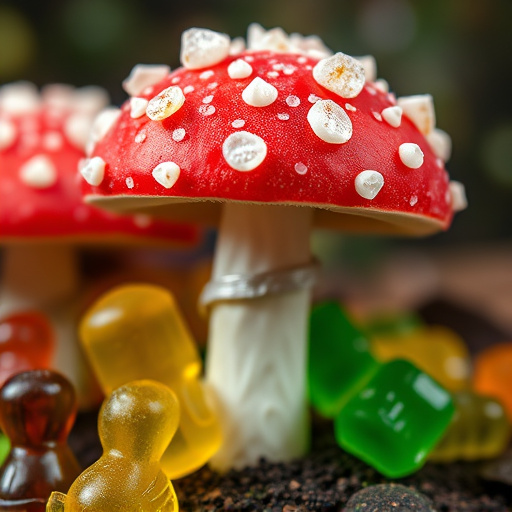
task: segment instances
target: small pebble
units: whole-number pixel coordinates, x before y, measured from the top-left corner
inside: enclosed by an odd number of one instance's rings
[[[436,512],[432,505],[431,501],[424,495],[403,485],[391,483],[385,484],[373,485],[359,491],[352,496],[347,503],[344,512],[408,512],[412,511],[425,512]]]

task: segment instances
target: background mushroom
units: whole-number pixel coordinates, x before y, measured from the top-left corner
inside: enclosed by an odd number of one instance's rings
[[[250,27],[247,52],[238,39],[232,43],[227,35],[194,28],[183,33],[181,58],[183,67],[169,74],[162,68],[135,67],[124,87],[133,97],[122,106],[120,117],[94,148],[90,162],[99,162],[104,170],[101,180],[91,180],[85,173],[87,200],[109,209],[137,211],[220,224],[212,280],[203,291],[202,302],[211,306],[206,378],[218,396],[226,443],[211,463],[220,470],[256,463],[260,456],[282,461],[301,455],[308,447],[308,425],[305,399],[306,335],[311,288],[315,271],[308,243],[311,226],[362,232],[425,235],[448,228],[454,211],[464,206],[463,186],[450,182],[443,163],[449,155],[449,137],[436,128],[430,95],[397,101],[384,80],[376,80],[373,58],[356,59],[340,53],[333,55],[316,37],[288,36],[280,29],[265,31],[257,25]],[[129,178],[134,187],[125,186]]]
[[[108,102],[108,96],[102,89],[94,87],[78,89],[63,85],[53,85],[45,88],[40,95],[35,86],[29,83],[15,83],[0,87],[0,242],[4,247],[0,294],[0,316],[25,309],[37,309],[48,314],[56,330],[57,345],[54,366],[67,376],[76,387],[83,407],[91,397],[91,376],[85,366],[76,341],[75,320],[79,282],[75,245],[79,243],[97,244],[125,242],[192,243],[198,239],[195,228],[163,222],[154,222],[147,216],[123,217],[83,204],[79,188],[80,179],[77,169],[79,162],[84,156],[84,148],[95,116]],[[117,109],[108,109],[93,128],[93,135],[101,132],[108,123],[117,116]]]

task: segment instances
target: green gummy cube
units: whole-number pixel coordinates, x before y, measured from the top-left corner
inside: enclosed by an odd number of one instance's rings
[[[376,371],[379,365],[370,352],[370,343],[360,330],[355,327],[337,302],[332,301],[319,304],[313,308],[310,318],[309,337],[308,388],[310,402],[315,409],[324,416],[332,418],[337,415],[347,400]]]
[[[420,468],[449,425],[455,410],[451,395],[432,378],[407,361],[398,359],[382,365],[357,393],[350,398],[335,419],[335,434],[338,443],[342,448],[360,458],[386,476],[392,478],[404,477]]]

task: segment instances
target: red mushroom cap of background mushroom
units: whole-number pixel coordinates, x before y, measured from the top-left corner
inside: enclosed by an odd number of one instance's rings
[[[81,177],[78,172],[78,164],[85,156],[84,147],[89,129],[95,114],[106,105],[108,98],[105,92],[96,87],[77,89],[62,85],[49,86],[40,97],[34,85],[27,83],[17,83],[0,86],[0,243],[9,243],[35,241],[100,242],[135,242],[141,239],[190,245],[198,240],[197,232],[194,227],[153,220],[146,216],[119,216],[83,203],[80,188]]]
[[[415,122],[404,114],[393,96],[379,83],[352,76],[361,91],[344,97],[319,83],[313,73],[320,59],[300,53],[259,50],[224,56],[219,62],[194,69],[180,68],[141,90],[121,107],[121,115],[102,140],[98,141],[92,154],[106,164],[103,181],[95,185],[85,184],[87,200],[113,210],[141,211],[150,206],[155,214],[214,222],[218,220],[221,202],[234,201],[250,203],[287,204],[315,207],[315,226],[347,230],[424,235],[448,228],[454,212],[454,198],[444,163]],[[321,131],[329,123],[338,124],[340,139],[328,141]],[[162,119],[166,89],[173,112]],[[251,159],[253,155],[251,170],[237,165],[236,159]],[[348,72],[361,75],[360,70],[350,70],[355,60],[349,57]],[[336,72],[348,71],[340,66]],[[134,184],[129,189],[126,180]]]

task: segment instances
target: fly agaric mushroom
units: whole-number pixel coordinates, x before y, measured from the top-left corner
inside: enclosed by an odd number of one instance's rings
[[[136,65],[124,88],[133,96],[122,108],[120,117],[95,147],[92,156],[106,166],[103,180],[85,185],[88,201],[111,210],[146,211],[174,218],[220,223],[212,277],[201,298],[211,309],[206,378],[217,394],[226,442],[211,463],[220,470],[256,463],[260,456],[283,461],[303,454],[309,442],[305,397],[306,339],[311,284],[315,279],[308,239],[312,226],[364,232],[425,235],[447,228],[462,199],[462,186],[451,186],[442,158],[447,156],[448,135],[434,129],[432,113],[430,100],[422,97],[401,108],[383,81],[365,78],[365,66],[371,74],[372,58],[357,60],[341,53],[332,55],[318,39],[286,34],[279,28],[265,32],[260,26],[250,27],[248,50],[242,50],[239,41],[231,47],[229,36],[202,29],[191,29],[182,34],[181,67],[170,74]],[[133,179],[133,188],[125,187],[127,178]]]
[[[94,117],[108,103],[108,96],[102,89],[94,87],[78,89],[62,85],[47,86],[40,95],[34,85],[24,82],[0,86],[0,243],[5,247],[0,292],[0,316],[24,309],[38,309],[47,313],[52,320],[57,333],[56,367],[72,380],[81,399],[81,405],[85,407],[92,380],[83,363],[76,340],[75,327],[70,301],[77,298],[79,280],[74,248],[75,243],[105,243],[145,241],[174,242],[189,244],[196,240],[196,231],[190,227],[162,222],[154,222],[148,216],[123,217],[83,204],[79,186],[81,180],[77,170],[79,161],[85,157],[84,149]],[[117,114],[113,108],[108,114],[112,120]],[[96,133],[105,128],[96,124]],[[104,114],[103,123],[108,121]]]

